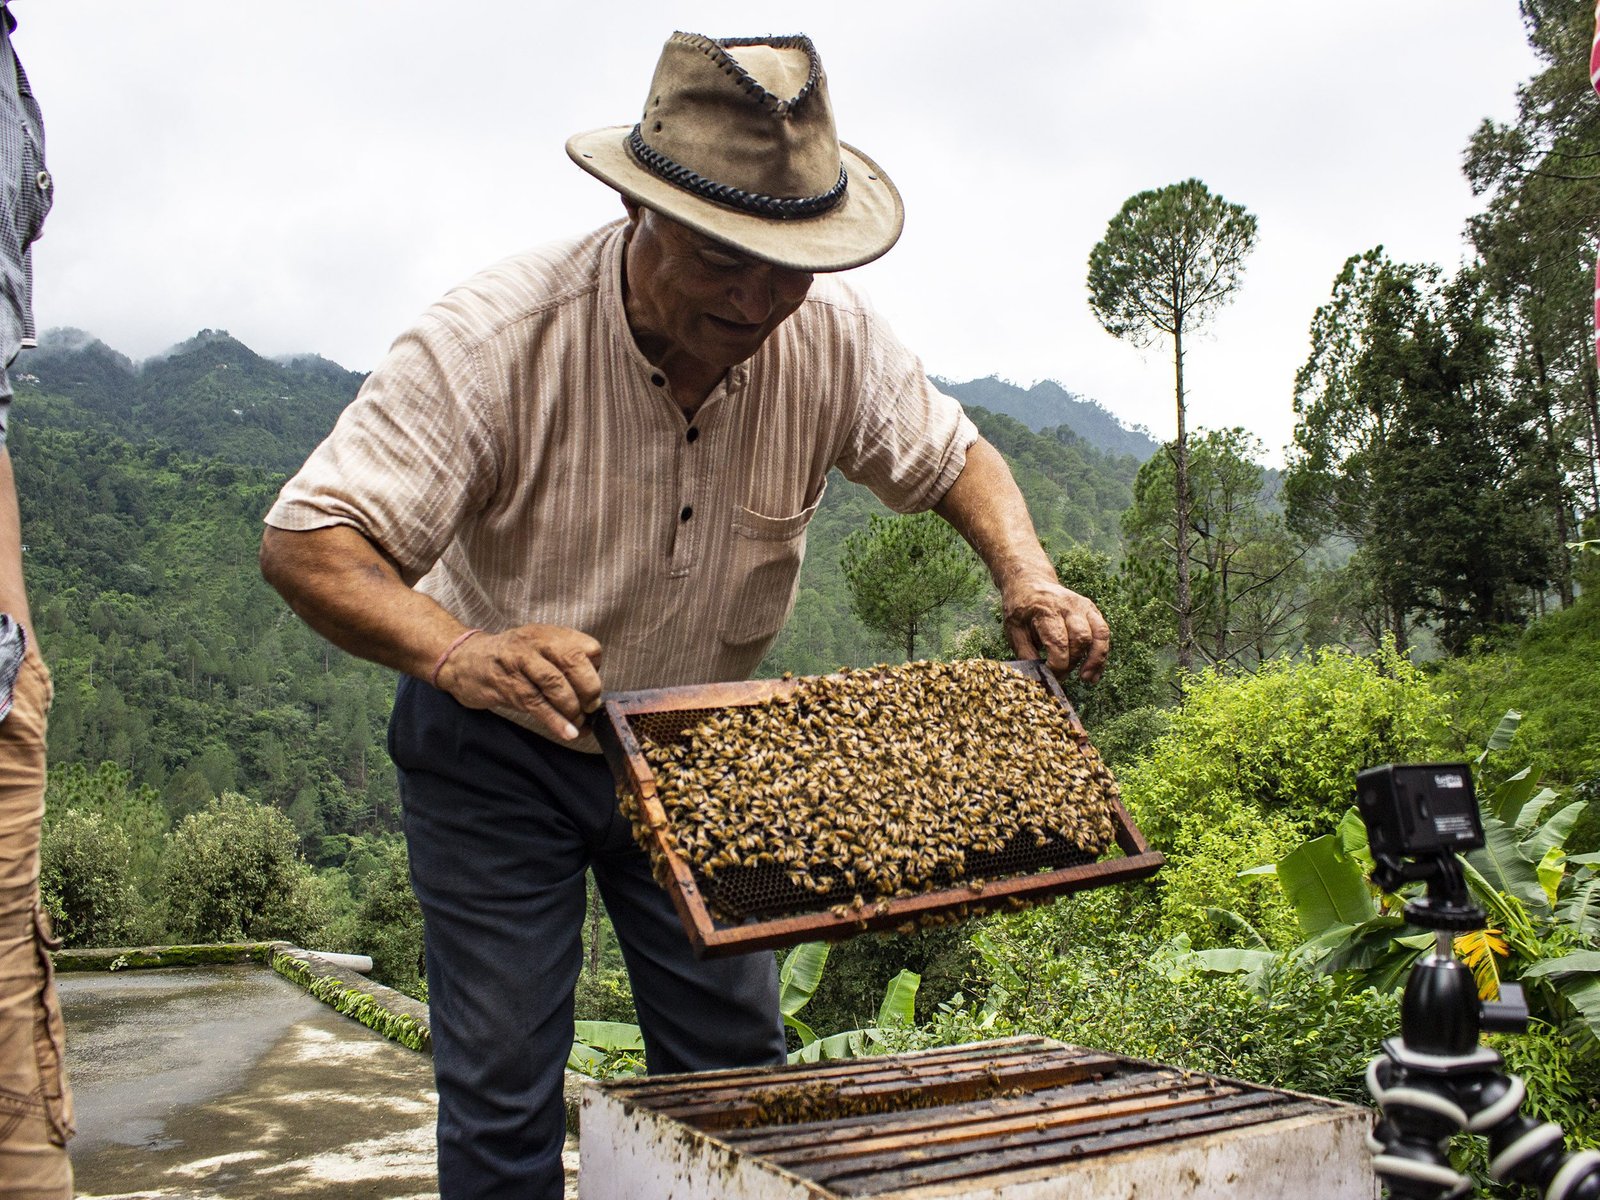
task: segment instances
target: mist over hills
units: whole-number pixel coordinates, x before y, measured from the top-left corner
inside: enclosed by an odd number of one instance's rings
[[[48,330],[37,349],[24,352],[12,374],[23,388],[40,392],[47,411],[38,416],[50,423],[114,434],[134,442],[157,441],[200,455],[285,472],[296,469],[354,396],[365,376],[311,354],[275,361],[263,358],[224,331],[206,329],[160,355],[137,364],[82,330]]]
[[[1026,389],[993,375],[961,383],[934,377],[940,388],[969,406],[976,406],[1016,419],[1036,433],[1064,427],[1095,448],[1110,455],[1130,455],[1142,463],[1154,455],[1161,445],[1144,426],[1128,426],[1097,402],[1069,391],[1053,380],[1043,380]]]
[[[13,373],[25,385],[33,385],[40,393],[70,399],[73,425],[103,428],[134,440],[175,441],[196,452],[291,472],[330,427],[366,377],[311,352],[268,360],[222,330],[206,329],[160,354],[137,363],[86,331],[59,327],[43,334],[38,348],[24,352]],[[1114,457],[1130,455],[1142,463],[1160,447],[1144,427],[1128,427],[1102,406],[1046,379],[1026,389],[995,376],[962,382],[936,378],[937,385],[967,405],[1015,419],[1036,434],[1065,428],[1092,449]]]

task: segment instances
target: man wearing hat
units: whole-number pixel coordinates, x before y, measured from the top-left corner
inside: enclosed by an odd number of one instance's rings
[[[718,41],[681,32],[668,40],[637,124],[578,135],[567,143],[573,161],[623,194],[627,218],[581,238],[508,258],[450,292],[403,335],[267,516],[262,569],[296,611],[334,643],[403,672],[390,725],[414,885],[425,916],[444,1196],[559,1196],[563,1066],[570,1043],[587,867],[592,867],[626,958],[652,1073],[775,1063],[785,1054],[771,954],[698,963],[615,804],[611,775],[581,725],[608,690],[748,678],[790,614],[809,521],[835,466],[901,513],[935,508],[976,548],[996,579],[1016,652],[1098,678],[1109,636],[1095,605],[1058,585],[1005,463],[861,298],[833,274],[879,257],[897,240],[904,216],[898,191],[873,161],[837,140],[821,62],[805,37]]]

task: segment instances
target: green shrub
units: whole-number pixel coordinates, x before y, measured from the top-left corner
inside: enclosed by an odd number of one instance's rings
[[[1249,982],[1238,976],[1206,976],[1183,964],[1182,941],[1171,943],[1133,929],[1119,939],[1060,946],[1060,916],[1043,911],[991,922],[979,936],[987,977],[973,999],[947,1005],[938,1017],[896,1040],[894,1050],[1029,1033],[1165,1064],[1354,1101],[1365,1100],[1363,1072],[1384,1038],[1398,1031],[1398,996],[1343,990],[1335,980],[1309,972],[1282,955]]]
[[[1410,660],[1388,648],[1364,658],[1329,647],[1304,660],[1270,660],[1254,676],[1207,671],[1187,679],[1182,706],[1171,713],[1172,731],[1155,743],[1146,757],[1122,772],[1122,789],[1144,833],[1158,845],[1179,850],[1184,829],[1199,830],[1242,805],[1291,817],[1315,833],[1331,829],[1352,799],[1355,773],[1368,766],[1417,758],[1436,742],[1442,731],[1442,702]]]
[[[1172,723],[1169,709],[1151,705],[1129,710],[1097,725],[1089,731],[1091,739],[1105,761],[1115,772],[1136,762],[1147,753],[1156,742],[1171,731]]]
[[[67,947],[110,947],[130,944],[142,930],[143,907],[131,882],[131,847],[128,835],[101,813],[68,809],[55,816],[44,833],[41,854],[40,890],[56,934]]]
[[[285,815],[236,793],[226,793],[199,812],[186,817],[171,838],[163,864],[162,889],[170,930],[179,940],[195,942],[285,939],[303,944],[315,941],[327,918],[310,868],[301,860],[295,828]]]
[[[575,991],[574,1012],[575,1020],[637,1024],[638,1019],[626,970],[603,968],[597,972],[585,969],[580,972]]]
[[[1304,840],[1299,825],[1281,814],[1239,808],[1184,832],[1182,855],[1174,855],[1160,875],[1161,915],[1159,928],[1164,935],[1184,934],[1196,945],[1238,945],[1238,939],[1216,926],[1207,909],[1231,910],[1250,924],[1273,947],[1287,950],[1301,940],[1294,910],[1270,875],[1240,876],[1240,872],[1277,861]]]

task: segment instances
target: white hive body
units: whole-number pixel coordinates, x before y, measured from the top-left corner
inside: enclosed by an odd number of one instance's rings
[[[1365,1141],[1371,1117],[1363,1108],[1171,1069],[1035,1038],[1004,1041],[839,1063],[589,1085],[582,1106],[580,1200],[663,1200],[698,1196],[729,1200],[1108,1200],[1213,1198],[1217,1200],[1370,1200],[1378,1194]]]

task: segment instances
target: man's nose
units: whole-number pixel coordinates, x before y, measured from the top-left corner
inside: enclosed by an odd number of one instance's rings
[[[776,308],[797,306],[805,297],[813,280],[812,273],[763,264],[749,269],[730,291],[730,297],[737,308],[742,319],[751,324],[765,322]]]

